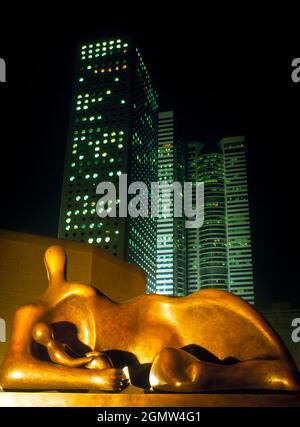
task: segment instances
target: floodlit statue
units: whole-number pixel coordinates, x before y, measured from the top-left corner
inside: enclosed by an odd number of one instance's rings
[[[123,368],[127,367],[132,384],[147,389],[175,392],[190,392],[232,390],[299,390],[298,372],[288,352],[279,338],[254,309],[243,300],[225,291],[213,290],[203,290],[182,298],[174,298],[157,295],[140,296],[123,303],[115,303],[92,286],[67,281],[64,274],[66,257],[62,247],[50,246],[45,253],[45,260],[49,281],[49,288],[36,302],[23,305],[17,310],[8,350],[0,370],[0,384],[4,390],[71,390],[120,391],[128,385],[128,378]]]

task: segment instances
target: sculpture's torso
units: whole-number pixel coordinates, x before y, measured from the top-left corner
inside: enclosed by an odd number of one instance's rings
[[[285,357],[285,352],[273,331],[265,324],[257,313],[246,303],[230,294],[221,291],[211,290],[197,292],[185,298],[173,298],[156,295],[149,295],[141,296],[120,304],[114,303],[103,295],[99,294],[91,287],[86,287],[85,292],[81,296],[77,286],[76,293],[69,292],[53,307],[49,310],[45,320],[53,325],[59,322],[69,323],[76,326],[79,340],[96,351],[119,350],[133,353],[141,363],[151,363],[155,355],[162,349],[166,347],[181,348],[188,345],[194,344],[208,351],[221,360],[229,357],[233,357],[239,360],[247,360],[257,358]]]

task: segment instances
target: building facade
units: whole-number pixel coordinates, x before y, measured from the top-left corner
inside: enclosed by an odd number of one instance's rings
[[[159,203],[157,225],[157,256],[156,287],[155,292],[159,294],[181,296],[186,295],[186,254],[185,235],[184,218],[174,217],[174,200],[167,195],[161,192],[159,196]],[[176,139],[176,133],[174,127],[174,115],[173,111],[168,111],[159,113],[158,148],[158,181],[161,189],[164,189],[174,182],[177,182],[183,185],[185,174],[185,158],[184,147],[181,142]],[[166,212],[167,204],[170,204],[168,212]]]
[[[153,181],[157,181],[157,140],[158,112],[157,93],[153,86],[149,72],[139,51],[131,39],[126,37],[101,40],[84,44],[79,47],[72,104],[69,136],[67,144],[58,236],[62,238],[84,242],[103,248],[112,254],[142,268],[147,274],[148,292],[155,292],[156,260],[156,219],[119,217],[119,199],[117,199],[116,217],[99,218],[96,211],[97,200],[101,197],[95,193],[98,183],[106,181],[114,183],[117,189],[120,175],[127,174],[128,184],[135,181],[142,181],[148,184]],[[104,208],[109,212],[114,208],[112,199]]]
[[[252,304],[254,304],[253,268],[251,238],[248,188],[245,138],[242,136],[223,138],[220,142],[224,160],[225,182],[225,205],[227,248],[228,278],[229,291],[245,299]]]
[[[216,147],[195,142],[188,144],[187,151],[187,180],[194,182],[204,182],[204,223],[201,228],[187,230],[187,292],[190,293],[200,289],[210,288],[225,289],[245,299],[250,303],[254,305],[254,297],[253,274],[249,207],[245,142],[244,137],[237,137],[223,138]]]

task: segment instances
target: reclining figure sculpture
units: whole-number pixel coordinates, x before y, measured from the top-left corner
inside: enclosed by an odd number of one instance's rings
[[[121,391],[129,384],[123,368],[128,367],[131,382],[141,388],[174,392],[205,392],[232,390],[299,390],[298,372],[287,350],[279,338],[263,319],[248,303],[226,291],[212,290],[202,290],[185,297],[175,298],[158,295],[143,295],[121,303],[115,303],[92,286],[67,281],[65,277],[65,254],[61,246],[50,246],[45,253],[45,261],[49,282],[48,288],[36,302],[23,305],[16,311],[9,347],[0,370],[0,384],[4,390],[70,390]]]

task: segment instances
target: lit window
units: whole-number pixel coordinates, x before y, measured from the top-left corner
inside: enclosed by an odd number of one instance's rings
[[[105,237],[105,241],[107,244],[110,240],[110,237]]]
[[[102,154],[102,157],[106,157],[107,155],[106,151],[105,153],[104,151]]]
[[[72,176],[68,179],[71,181],[72,181],[76,178],[73,176]]]
[[[101,237],[98,237],[96,240],[97,243],[101,243],[101,239],[102,241]]]
[[[107,90],[106,93],[107,95],[111,94],[111,90]]]
[[[120,102],[121,104],[125,104],[126,102],[123,98]]]
[[[89,244],[92,244],[94,239],[93,238],[89,238],[88,241]]]

